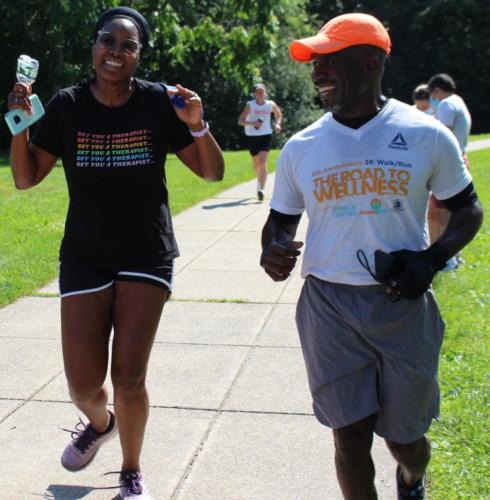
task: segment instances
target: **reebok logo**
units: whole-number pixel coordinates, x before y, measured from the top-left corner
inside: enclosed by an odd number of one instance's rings
[[[392,149],[404,150],[407,151],[408,149],[407,144],[401,133],[398,133],[391,142],[388,147]]]

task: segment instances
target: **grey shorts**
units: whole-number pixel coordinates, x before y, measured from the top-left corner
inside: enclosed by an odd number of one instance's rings
[[[313,409],[318,421],[335,429],[349,425],[370,415],[376,414],[375,432],[382,437],[398,443],[410,443],[422,437],[429,429],[432,419],[439,416],[439,389],[437,379],[438,360],[444,332],[444,324],[431,291],[416,301],[406,300],[391,303],[383,285],[355,286],[331,283],[309,276],[305,281],[297,307],[296,320],[306,365],[310,389],[313,397]]]

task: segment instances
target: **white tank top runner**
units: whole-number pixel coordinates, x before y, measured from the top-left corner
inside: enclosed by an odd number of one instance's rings
[[[247,121],[255,121],[260,119],[264,122],[259,129],[255,129],[253,126],[249,125],[245,126],[245,134],[248,136],[256,136],[267,135],[272,134],[271,121],[272,105],[272,101],[266,99],[265,104],[259,105],[255,99],[253,99],[247,103],[250,109],[250,112],[246,118]]]

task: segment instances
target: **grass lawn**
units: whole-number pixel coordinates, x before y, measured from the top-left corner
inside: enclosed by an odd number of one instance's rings
[[[55,168],[41,184],[30,190],[18,191],[14,188],[6,154],[0,154],[0,308],[21,296],[30,294],[57,276],[58,251],[63,232],[67,203],[67,193],[63,169]],[[225,153],[226,171],[224,180],[216,184],[204,181],[193,174],[179,162],[173,154],[169,156],[167,164],[167,175],[172,213],[175,214],[230,187],[254,178],[251,157],[247,151]],[[279,151],[272,151],[269,158],[269,166],[272,171]]]
[[[470,135],[469,140],[471,141],[485,139],[489,139],[490,137],[490,133],[485,133],[483,134],[474,134]]]
[[[462,253],[466,263],[457,271],[438,275],[435,284],[436,295],[447,326],[441,359],[439,376],[442,394],[441,420],[433,424],[430,432],[433,448],[433,456],[429,471],[430,500],[489,499],[490,495],[490,374],[489,366],[490,350],[489,304],[490,300],[490,217],[490,149],[481,151],[469,153],[475,185],[486,212],[485,224],[475,239]]]

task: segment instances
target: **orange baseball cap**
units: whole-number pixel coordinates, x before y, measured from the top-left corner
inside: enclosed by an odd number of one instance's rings
[[[299,62],[306,62],[311,61],[314,54],[327,54],[339,51],[351,46],[358,45],[371,45],[383,49],[388,55],[391,50],[391,41],[387,31],[380,21],[371,15],[360,13],[341,14],[327,22],[315,36],[292,41],[289,49],[291,58]]]

